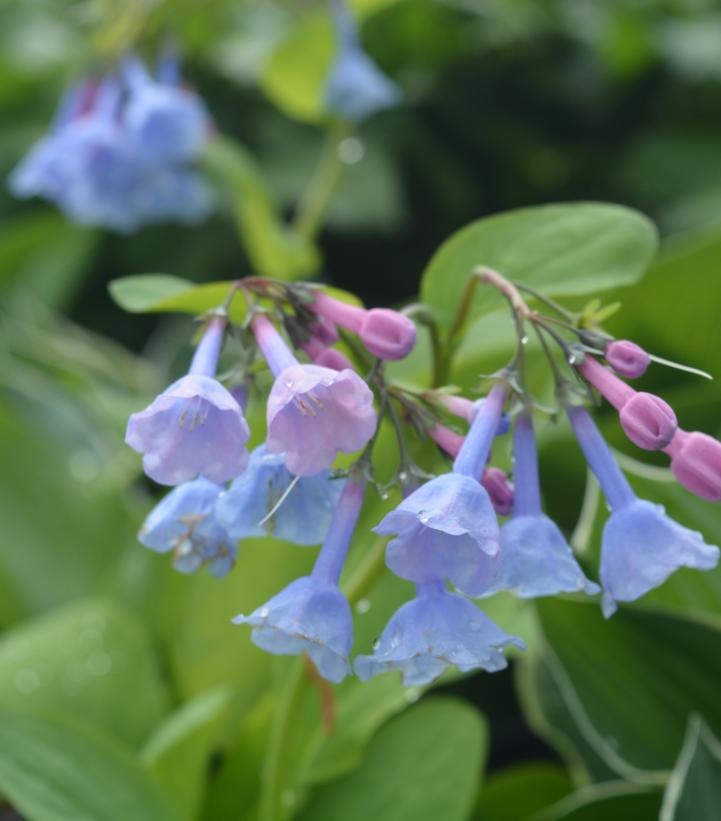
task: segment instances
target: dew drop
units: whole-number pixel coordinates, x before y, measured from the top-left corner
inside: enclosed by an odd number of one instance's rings
[[[358,601],[355,606],[355,610],[357,614],[362,615],[368,612],[371,608],[371,602],[367,598],[363,598]]]
[[[270,610],[266,607],[262,607],[259,612],[259,616],[263,619],[265,619],[268,617]]]
[[[377,639],[373,642],[372,647],[372,649],[374,652],[378,650],[380,646],[380,641],[381,640]]]
[[[520,338],[520,342],[523,346],[524,345],[528,344],[529,340],[529,336],[525,335]]]
[[[417,702],[420,697],[420,691],[416,688],[407,688],[404,693],[404,697],[407,703],[411,704]]]
[[[341,141],[337,149],[339,158],[344,164],[351,165],[355,164],[361,161],[365,154],[365,147],[363,142],[357,138],[353,137],[349,137]]]

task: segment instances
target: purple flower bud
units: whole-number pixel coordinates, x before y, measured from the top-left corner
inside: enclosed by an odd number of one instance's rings
[[[502,649],[511,644],[525,650],[525,643],[518,638],[508,635],[477,607],[459,594],[446,592],[441,582],[433,582],[419,586],[416,597],[401,607],[392,617],[383,632],[372,655],[357,656],[354,667],[362,681],[391,670],[400,670],[405,686],[420,686],[430,683],[452,665],[457,666],[462,673],[478,668],[494,672],[508,667]]]
[[[486,467],[480,481],[481,485],[485,488],[488,493],[494,508],[497,514],[503,516],[508,516],[511,512],[513,507],[514,493],[514,488],[504,471],[496,467]]]
[[[606,347],[604,354],[606,361],[618,375],[631,379],[638,378],[644,374],[650,363],[650,358],[647,352],[635,343],[628,340],[615,340]]]
[[[208,564],[211,574],[219,578],[225,576],[233,566],[237,550],[230,536],[215,516],[216,505],[223,487],[201,478],[180,485],[169,492],[147,517],[138,535],[140,542],[158,553],[174,552],[174,567],[181,573],[193,573],[204,564]]]
[[[619,415],[620,422],[628,438],[639,447],[646,450],[659,450],[668,446],[677,430],[677,420],[673,409],[663,400],[659,397],[650,393],[638,392],[627,401],[621,409]]]
[[[363,502],[364,486],[350,479],[346,484],[311,575],[296,580],[249,616],[237,616],[233,623],[244,623],[253,626],[252,639],[255,644],[270,653],[288,655],[307,653],[316,665],[321,676],[332,682],[339,682],[351,672],[348,657],[352,648],[353,635],[351,611],[347,600],[338,587],[338,581]]]
[[[414,323],[407,317],[396,311],[381,308],[367,311],[359,331],[359,336],[366,349],[375,356],[384,360],[399,360],[405,358],[414,348],[416,341],[416,329]]]
[[[175,485],[191,480],[200,475],[215,483],[228,481],[241,473],[248,460],[246,445],[249,436],[249,429],[242,410],[230,392],[213,378],[224,332],[225,322],[224,318],[215,318],[210,323],[195,353],[189,374],[176,381],[154,400],[146,410],[132,415],[127,425],[126,443],[143,455],[143,466],[146,474],[160,484]]]
[[[696,495],[710,501],[721,501],[721,442],[701,432],[687,432],[679,429],[671,443],[664,451],[671,456],[671,470],[680,484]]]
[[[304,476],[313,475],[329,467],[339,452],[352,453],[363,447],[375,433],[377,419],[373,404],[373,393],[355,371],[348,369],[336,371],[320,366],[299,364],[267,317],[257,314],[252,321],[252,328],[259,346],[276,378],[268,399],[267,410],[268,433],[266,445],[268,453],[285,453],[286,465],[291,473]]]
[[[353,365],[344,354],[337,350],[332,348],[326,348],[314,358],[314,364],[336,371],[353,370]]]

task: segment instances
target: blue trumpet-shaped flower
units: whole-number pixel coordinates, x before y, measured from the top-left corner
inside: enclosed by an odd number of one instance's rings
[[[344,485],[343,480],[333,480],[327,470],[310,477],[295,477],[285,468],[285,454],[270,454],[262,444],[252,452],[246,470],[233,481],[229,489],[221,498],[217,508],[217,516],[235,540],[268,535],[299,545],[317,545],[323,541]]]
[[[617,610],[617,601],[633,601],[662,584],[674,572],[682,567],[706,570],[715,567],[719,558],[719,548],[705,544],[700,534],[683,527],[668,517],[662,507],[638,499],[614,459],[607,445],[587,411],[581,407],[570,407],[567,411],[575,434],[590,467],[598,479],[611,510],[611,514],[604,528],[601,556],[601,579],[603,587],[603,612],[607,618]]]
[[[600,588],[585,577],[561,531],[551,519],[542,513],[535,437],[530,413],[524,411],[516,420],[514,434],[514,503],[512,519],[501,527],[500,562],[497,575],[484,595],[490,595],[501,590],[508,589],[525,598],[553,595],[563,592],[582,592],[593,594],[600,592]]]
[[[326,104],[330,111],[350,121],[357,122],[365,119],[380,111],[397,105],[402,97],[400,89],[378,67],[363,49],[360,43],[356,24],[344,2],[337,0],[333,7],[333,17],[338,43],[338,51],[330,72],[326,88]]]
[[[216,316],[210,323],[197,349],[188,374],[171,385],[151,403],[148,409],[130,416],[125,442],[143,455],[143,467],[148,476],[161,484],[176,485],[200,475],[213,482],[222,483],[239,475],[245,467],[248,457],[246,447],[249,431],[242,409],[232,394],[213,378],[224,333],[225,319]]]
[[[183,573],[192,573],[206,563],[212,575],[221,578],[229,572],[235,561],[236,549],[228,533],[218,522],[215,516],[215,509],[222,487],[202,478],[177,486],[150,512],[137,536],[142,544],[159,553],[174,552],[174,568]]]
[[[338,587],[338,582],[361,507],[364,493],[364,485],[349,478],[345,485],[322,547],[310,576],[295,580],[277,595],[248,616],[240,615],[233,620],[238,624],[248,624],[253,628],[252,639],[255,644],[268,652],[285,655],[308,654],[323,677],[332,682],[339,682],[351,672],[348,659],[353,641],[352,617],[349,603]]]
[[[495,514],[489,495],[479,482],[498,426],[506,396],[505,386],[496,385],[476,415],[454,464],[453,473],[437,477],[413,492],[382,520],[374,532],[396,536],[387,547],[386,564],[396,574],[417,583],[448,579],[460,590],[469,595],[480,595],[490,586],[497,572],[500,534]]]
[[[360,655],[355,662],[355,670],[363,681],[390,670],[400,670],[404,685],[415,686],[427,684],[442,674],[449,666],[457,666],[463,673],[478,668],[491,672],[499,671],[508,665],[502,649],[510,644],[525,650],[525,644],[519,638],[508,635],[472,603],[459,594],[447,592],[439,581],[419,585],[416,597],[404,605],[393,615],[377,643],[372,655]]]

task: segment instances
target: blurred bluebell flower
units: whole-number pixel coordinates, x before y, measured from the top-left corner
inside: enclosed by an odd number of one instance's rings
[[[590,467],[598,479],[611,510],[611,514],[604,528],[601,553],[601,580],[603,587],[603,612],[607,618],[617,610],[617,601],[633,601],[663,583],[673,572],[682,567],[706,570],[716,566],[719,556],[719,548],[705,544],[701,535],[678,524],[665,514],[663,507],[638,499],[619,467],[587,410],[581,407],[569,407],[567,411],[575,434]]]
[[[252,639],[255,644],[268,652],[285,655],[307,653],[315,664],[321,676],[332,682],[339,682],[352,672],[348,661],[353,639],[352,617],[349,603],[338,587],[339,576],[347,553],[363,500],[364,485],[349,478],[345,485],[322,547],[310,576],[297,579],[275,596],[248,616],[239,615],[233,621],[238,624],[248,624],[253,628]]]
[[[143,411],[131,415],[127,426],[126,443],[143,455],[143,466],[146,474],[160,484],[174,485],[188,481],[200,475],[213,482],[221,483],[234,478],[245,468],[248,458],[246,447],[249,431],[242,409],[232,394],[213,377],[222,343],[226,321],[222,316],[211,319],[196,351],[188,374],[171,385]]]
[[[143,64],[136,56],[126,58],[123,68],[123,76],[130,92],[123,113],[123,121],[131,138],[136,142],[139,154],[148,164],[189,161],[197,156],[206,140],[210,129],[210,118],[204,105],[198,95],[171,82],[159,82],[153,79]],[[177,77],[178,71],[170,72],[166,65],[165,76]]]
[[[395,106],[400,102],[402,94],[398,86],[384,74],[362,48],[357,26],[344,0],[336,0],[333,4],[333,18],[337,41],[337,53],[329,75],[326,87],[326,104],[329,111],[345,119],[355,122],[363,120],[382,110]]]
[[[502,649],[510,644],[525,650],[524,641],[507,634],[472,603],[459,594],[446,591],[441,581],[418,585],[416,597],[399,608],[387,624],[371,655],[359,655],[355,661],[356,674],[363,680],[391,670],[400,670],[404,686],[417,686],[428,684],[443,673],[449,666],[457,666],[463,673],[478,668],[491,672],[499,671],[508,665]]]
[[[262,444],[252,452],[246,469],[231,485],[218,504],[217,516],[235,540],[270,535],[293,544],[309,546],[320,544],[324,539],[344,485],[344,480],[333,480],[328,470],[310,477],[295,477],[285,468],[285,454],[269,454]]]
[[[590,595],[600,592],[600,588],[586,578],[558,526],[542,512],[536,443],[530,412],[523,412],[517,417],[514,432],[514,499],[512,519],[501,527],[500,562],[497,575],[483,596],[507,589],[524,598],[553,595],[563,592],[584,592]]]
[[[505,386],[497,384],[476,414],[454,464],[453,473],[436,477],[407,496],[374,530],[379,534],[396,536],[387,546],[386,563],[395,574],[418,583],[448,579],[460,590],[469,595],[481,595],[493,581],[498,568],[500,535],[496,517],[490,497],[480,481],[502,413],[506,395]]]
[[[236,548],[227,532],[218,522],[214,510],[223,487],[202,478],[178,486],[168,493],[147,517],[138,535],[140,542],[158,553],[174,552],[173,566],[182,573],[193,573],[205,563],[213,576],[221,578],[229,572],[235,562]]]

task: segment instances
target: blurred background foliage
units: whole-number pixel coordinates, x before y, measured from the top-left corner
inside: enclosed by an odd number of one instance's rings
[[[135,542],[135,532],[158,492],[139,478],[139,459],[122,444],[125,420],[184,368],[194,327],[188,317],[128,316],[109,299],[107,283],[125,275],[162,271],[198,282],[233,279],[258,266],[256,241],[269,241],[272,265],[283,259],[376,305],[413,300],[429,258],[450,233],[478,217],[521,206],[571,200],[604,200],[637,207],[658,223],[662,250],[643,280],[601,295],[623,305],[606,326],[657,353],[710,371],[715,383],[654,367],[643,382],[673,403],[683,427],[720,434],[721,368],[718,347],[721,174],[721,14],[713,0],[368,0],[356,3],[366,48],[404,91],[405,104],[345,133],[324,115],[320,91],[332,51],[329,23],[321,2],[46,0],[7,1],[0,6],[0,174],[4,177],[44,130],[63,87],[78,74],[108,63],[131,44],[148,53],[169,34],[182,45],[188,75],[206,100],[220,132],[237,140],[248,152],[209,168],[232,188],[241,231],[225,208],[200,228],[157,227],[126,237],[77,228],[41,202],[19,203],[0,191],[0,450],[5,468],[0,475],[0,794],[0,818],[219,821],[255,818],[291,661],[266,657],[228,619],[253,608],[310,565],[311,554],[270,539],[247,542],[229,579],[182,577]],[[530,649],[504,673],[447,678],[429,693],[402,689],[393,676],[336,688],[335,733],[324,732],[318,691],[307,685],[296,705],[277,765],[280,815],[311,821],[553,820],[652,819],[717,819],[721,813],[721,709],[717,700],[721,653],[721,569],[704,575],[684,570],[642,602],[604,623],[597,607],[566,599],[527,604],[500,595],[487,603],[488,614],[527,640]],[[594,568],[603,513],[584,503],[585,470],[564,426],[544,425],[542,471],[546,507]],[[663,503],[678,520],[721,542],[721,512],[674,485],[662,465],[624,442],[610,412],[599,415],[638,492]],[[273,220],[292,216],[328,140],[341,140],[342,173],[319,235],[293,247]],[[505,360],[513,337],[505,315],[489,314],[469,327],[449,378],[466,391]],[[409,586],[384,575],[369,589],[355,590],[358,648],[368,648]],[[375,545],[368,532],[386,501],[368,504],[351,557],[351,571]],[[426,378],[425,343],[399,377]],[[256,439],[263,425],[258,401],[250,409]]]

